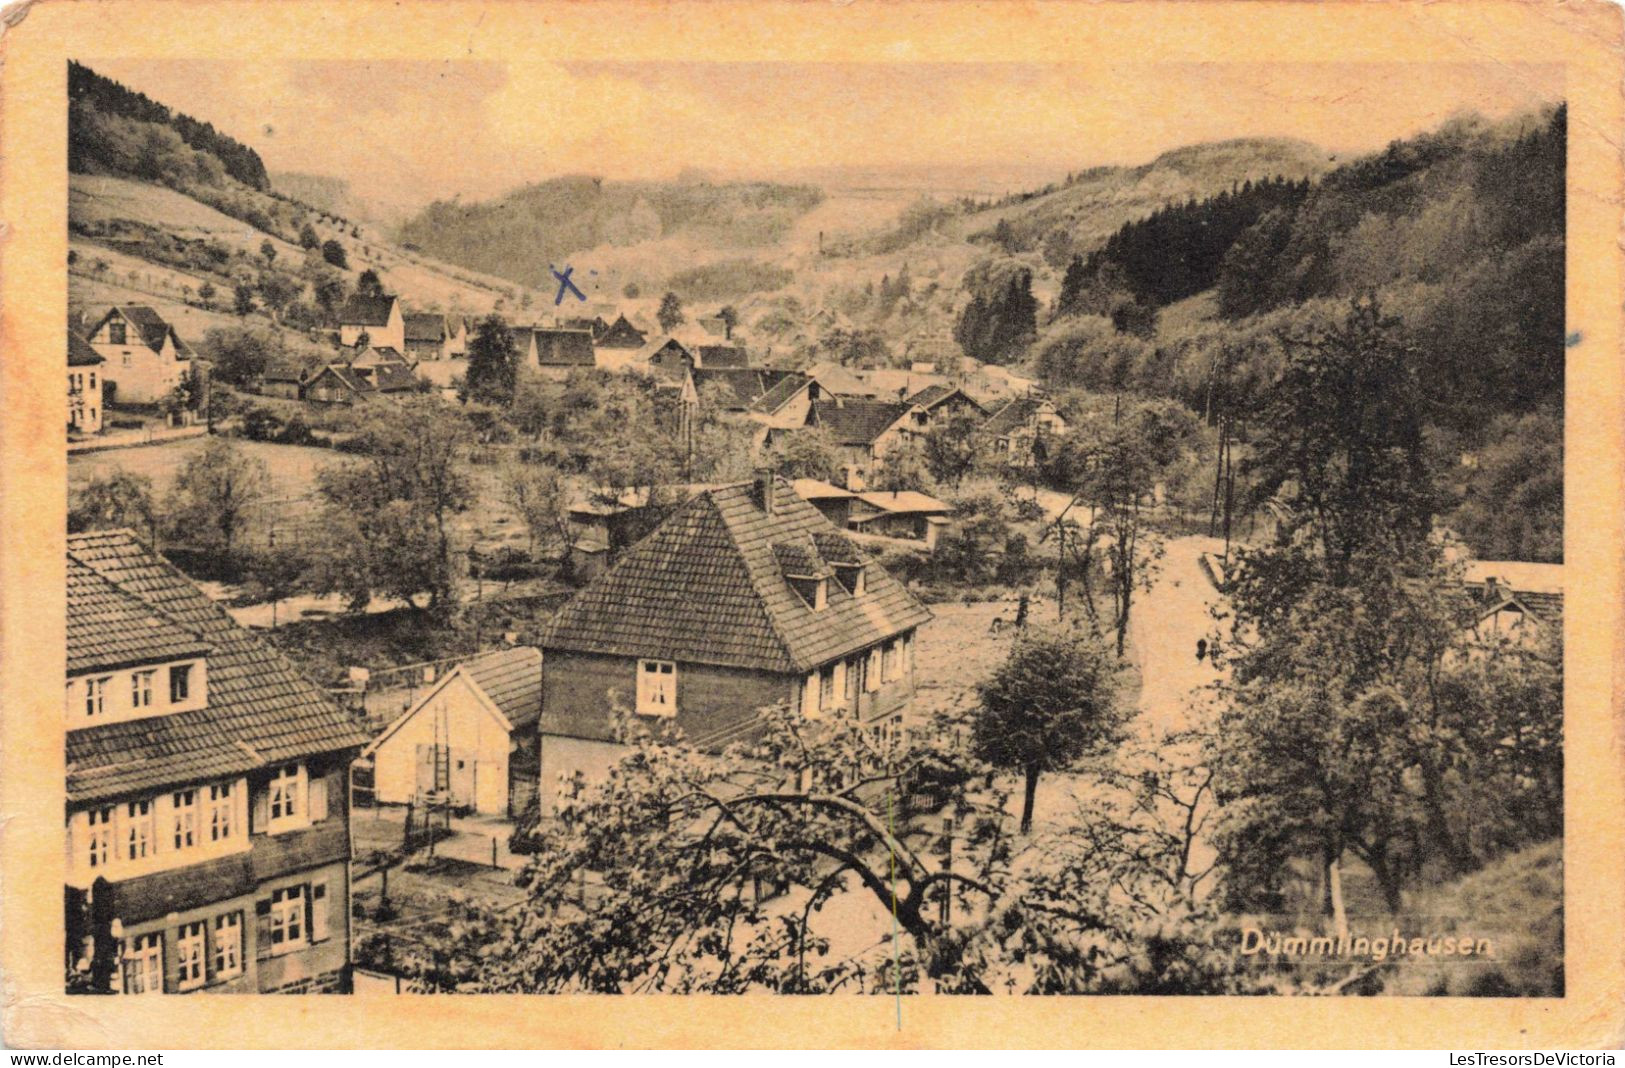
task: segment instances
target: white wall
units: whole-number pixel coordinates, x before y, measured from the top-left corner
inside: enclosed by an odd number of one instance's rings
[[[473,761],[474,803],[477,812],[502,815],[507,809],[509,737],[467,680],[461,674],[455,675],[411,710],[408,719],[392,732],[373,754],[376,798],[380,803],[407,803],[417,796],[418,746],[436,744],[436,722],[439,718],[439,743],[450,747],[452,760]]]

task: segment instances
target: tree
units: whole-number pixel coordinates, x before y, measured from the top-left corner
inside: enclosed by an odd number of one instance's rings
[[[277,255],[277,248],[271,240],[267,237],[262,243],[260,247],[260,254],[265,260],[268,268],[273,265]]]
[[[528,553],[534,558],[539,550],[558,551],[569,546],[569,486],[555,467],[513,460],[504,464],[499,473],[505,501],[525,524],[528,540]]]
[[[106,473],[94,476],[82,489],[72,495],[68,515],[68,529],[71,534],[90,530],[129,528],[151,545],[157,546],[158,522],[150,478],[121,468],[115,468]]]
[[[298,296],[304,287],[295,278],[285,273],[268,270],[260,276],[258,289],[261,297],[274,322],[279,321],[283,312],[294,299]]]
[[[498,405],[507,405],[513,402],[516,386],[519,355],[506,320],[498,314],[492,313],[480,321],[468,346],[468,362],[462,399]]]
[[[247,282],[239,282],[234,287],[234,312],[240,317],[245,317],[253,312],[256,307],[254,286]]]
[[[299,236],[299,242],[302,248],[308,250],[318,249],[321,244],[320,239],[312,225],[307,221],[301,225]]]
[[[452,521],[473,499],[464,463],[471,431],[467,421],[440,401],[426,397],[408,397],[384,412],[369,412],[357,433],[367,461],[359,465],[326,468],[318,473],[318,492],[324,504],[316,580],[322,592],[343,592],[357,611],[375,594],[396,597],[415,606],[418,595],[428,593],[430,610],[444,606],[452,598],[457,567]]]
[[[341,270],[349,269],[346,251],[343,245],[335,239],[329,239],[323,243],[321,248],[323,260],[328,264]]]
[[[739,324],[739,313],[733,305],[725,305],[717,312],[717,317],[723,321],[730,337]]]
[[[766,461],[776,474],[789,479],[810,478],[826,481],[840,480],[843,466],[841,453],[826,429],[819,427],[804,427],[776,435]]]
[[[200,300],[207,304],[213,300],[217,292],[216,287],[211,283],[206,281],[198,287],[197,293]]]
[[[176,477],[166,515],[169,526],[180,536],[219,552],[228,567],[234,564],[237,542],[268,494],[270,486],[269,470],[263,461],[249,455],[240,447],[222,438],[209,438],[202,450],[187,461]]]
[[[673,293],[668,291],[662,298],[657,313],[657,321],[662,331],[669,333],[685,321],[681,300]]]
[[[984,362],[999,364],[1012,362],[1023,353],[1036,334],[1037,303],[1031,292],[1032,270],[1016,261],[984,263],[966,273],[965,287],[972,294],[955,327],[955,338],[966,355]]]
[[[1041,773],[1065,768],[1084,754],[1099,751],[1117,739],[1122,715],[1116,707],[1116,664],[1097,639],[1083,631],[1047,632],[1029,629],[1018,637],[1006,661],[979,688],[981,707],[973,722],[973,748],[978,757],[995,766],[1020,771],[1026,778],[1020,830],[1026,834],[1031,828],[1037,787]]]
[[[976,461],[980,422],[969,409],[961,409],[936,420],[923,438],[922,444],[923,458],[932,478],[939,483],[958,486],[966,474],[970,472]]]
[[[312,280],[312,288],[317,304],[327,316],[331,317],[345,301],[347,294],[347,285],[345,279],[339,272],[324,265],[324,269]]]
[[[870,469],[865,479],[868,486],[878,492],[924,491],[929,485],[929,477],[923,451],[920,446],[911,441],[902,441],[893,444]]]
[[[212,377],[231,386],[244,387],[256,381],[272,362],[282,359],[288,354],[281,332],[263,328],[241,325],[208,330],[200,347],[212,364]]]
[[[380,277],[374,269],[368,268],[359,275],[356,285],[356,291],[358,295],[369,297],[378,297],[384,295],[384,290]]]

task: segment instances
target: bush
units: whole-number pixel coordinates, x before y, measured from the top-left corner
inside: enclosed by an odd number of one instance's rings
[[[264,442],[276,440],[284,429],[282,420],[268,408],[257,406],[250,409],[243,415],[241,425],[243,436],[254,441]]]

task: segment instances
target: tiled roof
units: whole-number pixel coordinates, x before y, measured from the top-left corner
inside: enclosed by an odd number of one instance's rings
[[[821,398],[812,405],[810,423],[826,427],[835,443],[843,445],[870,445],[886,430],[896,423],[909,409],[909,405],[875,400]]]
[[[166,339],[172,338],[176,349],[177,358],[190,358],[195,354],[175,333],[170,325],[151,306],[137,305],[112,307],[89,333],[93,334],[116,313],[121,315],[134,326],[141,335],[143,343],[155,352],[161,352]]]
[[[101,531],[68,536],[68,549],[73,558],[208,642],[208,707],[67,732],[67,796],[72,802],[107,799],[164,786],[229,775],[321,753],[360,747],[368,740],[363,730],[276,650],[239,625],[180,572],[145,547],[128,531]]]
[[[1008,433],[1025,425],[1036,410],[1036,401],[1029,397],[1019,397],[1013,399],[993,413],[983,425],[982,429],[987,433],[995,435]]]
[[[93,366],[101,364],[106,360],[90,344],[85,338],[75,331],[70,329],[68,336],[68,367]]]
[[[610,324],[598,341],[600,347],[619,348],[641,348],[646,342],[645,335],[629,322],[624,315],[619,315],[614,323]]]
[[[944,384],[934,384],[927,386],[908,398],[906,403],[923,408],[929,411],[957,395],[978,412],[984,411],[981,405],[958,387]]]
[[[708,344],[698,346],[699,365],[704,368],[746,368],[749,362],[746,349],[736,345]]]
[[[729,402],[724,398],[730,408],[746,410],[794,372],[770,368],[709,368],[701,366],[693,372],[696,389],[705,390],[707,386],[723,385],[731,392],[733,400]]]
[[[790,373],[781,378],[779,382],[753,402],[750,410],[757,413],[770,415],[775,413],[785,405],[799,392],[808,385],[810,380],[806,375],[798,373]]]
[[[448,333],[446,320],[443,315],[432,313],[412,313],[404,316],[404,337],[406,341],[432,342],[437,343],[446,339]]]
[[[121,589],[70,554],[67,563],[66,627],[67,671],[70,676],[92,671],[186,659],[203,655],[209,646],[196,634],[137,597]]]
[[[516,729],[536,722],[541,712],[541,651],[529,646],[508,649],[484,655],[463,663],[460,668],[491,700]]]
[[[369,296],[357,294],[352,296],[340,311],[338,321],[345,325],[374,326],[384,326],[388,324],[391,310],[396,301],[395,297],[387,295],[377,296]]]
[[[948,504],[926,494],[916,491],[883,491],[865,492],[858,495],[861,500],[873,507],[889,513],[939,513],[946,514],[952,510]]]
[[[534,332],[539,366],[568,366],[591,367],[595,365],[591,330],[537,328]]]
[[[809,478],[792,479],[792,486],[796,493],[804,499],[809,500],[853,498],[857,495],[851,491],[821,480]]]
[[[410,367],[403,362],[382,362],[372,366],[373,376],[372,389],[384,393],[410,391],[418,388],[418,379]]]
[[[684,505],[562,608],[549,627],[541,647],[629,657],[646,657],[799,674],[914,628],[930,619],[929,611],[878,565],[868,561],[865,595],[855,599],[837,583],[830,583],[825,608],[815,611],[792,590],[782,568],[777,545],[788,544],[821,556],[810,536],[839,533],[782,478],[774,482],[772,514],[757,505],[750,483],[705,491]]]

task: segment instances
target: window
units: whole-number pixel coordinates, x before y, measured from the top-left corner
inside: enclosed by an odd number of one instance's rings
[[[189,848],[196,844],[197,818],[196,790],[184,790],[172,794],[173,836],[174,849],[180,850]]]
[[[151,800],[127,802],[125,838],[127,850],[127,859],[132,860],[143,859],[155,852],[153,805]]]
[[[127,343],[126,323],[115,319],[108,324],[109,344],[122,345]]]
[[[894,640],[886,642],[881,650],[882,670],[883,681],[888,682],[894,681],[898,677],[899,671],[898,643]]]
[[[105,710],[105,698],[107,685],[111,677],[86,679],[85,711],[87,716],[94,716],[101,715]]]
[[[162,992],[163,961],[161,931],[125,939],[123,953],[123,991],[127,994],[153,994]]]
[[[809,607],[816,611],[824,608],[827,600],[826,595],[825,579],[808,577],[787,577],[788,582],[792,588]]]
[[[87,857],[90,868],[104,868],[108,865],[113,833],[112,825],[114,812],[112,806],[90,810],[86,813],[88,829]]]
[[[862,565],[852,564],[835,564],[834,568],[837,579],[846,590],[855,597],[862,596],[865,591],[864,572]]]
[[[189,688],[191,665],[180,665],[169,668],[170,703],[181,703],[189,700]]]
[[[210,841],[217,842],[230,838],[235,818],[235,800],[231,783],[211,785],[208,789],[209,807],[209,825]]]
[[[240,911],[219,915],[213,920],[213,960],[215,979],[224,979],[240,973],[242,966],[241,942],[242,938],[242,921]]]
[[[94,371],[88,375],[88,384],[90,389],[96,389],[96,377]]]
[[[821,711],[829,709],[837,703],[836,696],[836,670],[834,664],[824,667],[819,674],[819,707]]]
[[[281,766],[271,781],[269,792],[269,818],[271,827],[275,828],[278,823],[284,824],[297,819],[302,808],[301,798],[303,783],[303,770],[300,764]]]
[[[866,692],[875,692],[879,690],[882,680],[882,660],[881,651],[877,648],[871,650],[868,654],[868,661],[864,675],[864,687]]]
[[[134,672],[132,676],[132,707],[137,709],[150,707],[152,703],[152,695],[154,670]]]
[[[273,953],[286,952],[306,941],[305,906],[305,887],[301,885],[274,891],[270,900],[270,942]]]
[[[176,944],[176,982],[178,990],[188,990],[202,985],[205,979],[205,956],[206,924],[201,921],[183,925],[178,929]]]
[[[676,700],[675,663],[666,661],[639,660],[637,683],[637,714],[670,718],[676,715]]]
[[[314,943],[326,940],[329,936],[329,919],[326,883],[313,883],[309,889],[309,940]]]

